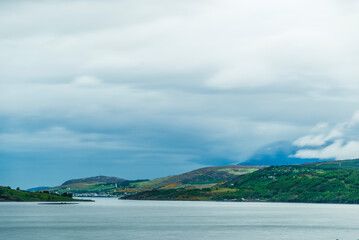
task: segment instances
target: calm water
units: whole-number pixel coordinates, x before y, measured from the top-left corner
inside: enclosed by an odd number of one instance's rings
[[[292,240],[316,239],[320,240],[341,239],[355,240],[359,239],[359,205],[304,204],[268,203],[189,202],[151,201],[131,201],[112,199],[96,199],[96,203],[81,203],[77,205],[39,205],[35,203],[0,203],[0,239],[9,240],[19,239],[44,240],[82,239],[121,240],[133,239],[138,240],[197,239],[212,239],[227,240],[232,239],[277,240],[281,239]]]

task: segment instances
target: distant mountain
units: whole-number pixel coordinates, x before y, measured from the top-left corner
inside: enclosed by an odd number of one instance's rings
[[[46,189],[53,188],[51,187],[41,186],[39,187],[31,188],[26,190],[26,191],[33,192],[41,191]]]
[[[92,177],[76,179],[69,180],[63,183],[62,186],[67,185],[75,184],[76,183],[111,183],[119,183],[127,180],[120,178],[116,177],[100,176],[94,176],[96,177]]]
[[[302,148],[292,145],[292,143],[288,141],[279,141],[264,146],[258,149],[249,159],[244,162],[237,164],[240,165],[269,165],[273,166],[282,165],[288,165],[308,163],[314,162],[331,160],[332,159],[323,160],[315,158],[309,159],[304,159],[292,157],[295,153]]]

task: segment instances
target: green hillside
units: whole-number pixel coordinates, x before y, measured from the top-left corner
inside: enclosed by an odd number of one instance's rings
[[[247,167],[249,166],[228,165],[230,166],[210,167],[202,168],[198,169],[185,173],[177,175],[146,181],[132,184],[137,188],[152,189],[165,188],[167,189],[193,187],[196,188],[204,188],[213,186],[219,183],[233,179],[241,175],[250,173],[264,167],[254,166]]]
[[[71,195],[66,194],[62,195],[58,195],[46,192],[45,193],[37,192],[30,192],[19,190],[15,190],[11,189],[8,187],[4,187],[0,186],[0,201],[79,201],[72,198]]]
[[[220,186],[218,185],[211,188],[192,190],[164,190],[148,191],[125,197],[128,199],[161,199],[176,200],[180,199],[189,200],[214,200],[247,201],[267,201],[290,202],[336,203],[359,203],[359,160],[348,160],[346,161],[333,161],[299,165],[267,167],[246,175],[240,176]]]
[[[352,159],[350,160],[330,161],[318,162],[302,164],[301,166],[315,169],[315,168],[320,169],[328,170],[343,169],[353,169],[359,170],[359,159]]]

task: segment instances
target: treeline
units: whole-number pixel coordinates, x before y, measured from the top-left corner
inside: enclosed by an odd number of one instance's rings
[[[51,193],[47,191],[39,192],[30,192],[19,190],[14,190],[9,187],[4,187],[0,186],[0,201],[74,201],[74,200],[71,193],[64,193],[60,195],[59,194]]]
[[[282,166],[280,167],[272,167],[258,171],[226,185],[236,191],[216,196],[214,200],[236,199],[237,200],[255,200],[289,202],[302,202],[325,203],[359,203],[359,170],[346,169],[338,170],[329,170],[305,168],[294,166]]]

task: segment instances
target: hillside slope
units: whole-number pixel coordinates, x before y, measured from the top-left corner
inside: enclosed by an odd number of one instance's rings
[[[146,181],[131,184],[133,188],[145,190],[152,189],[165,189],[188,188],[205,188],[210,187],[215,185],[235,178],[241,175],[250,173],[264,167],[262,166],[248,166],[228,165],[230,166],[211,167],[207,167],[198,169],[185,173],[177,175]]]
[[[0,186],[0,201],[78,201],[67,195],[63,196],[55,195],[57,194],[35,192],[30,192],[19,190],[15,190],[11,189],[8,187],[4,187]]]
[[[348,160],[346,161],[332,161],[299,165],[281,166],[274,166],[265,168],[246,175],[240,176],[235,179],[231,180],[220,186],[218,185],[212,188],[192,190],[175,190],[167,191],[163,190],[149,191],[126,197],[128,199],[137,199],[198,200],[220,200],[243,201],[267,201],[290,202],[336,203],[359,203],[359,160]]]

